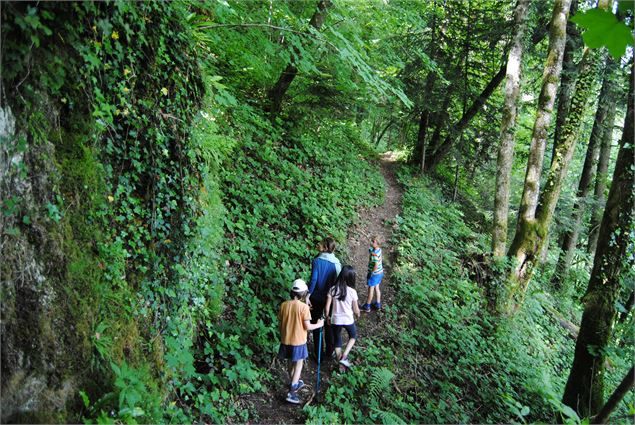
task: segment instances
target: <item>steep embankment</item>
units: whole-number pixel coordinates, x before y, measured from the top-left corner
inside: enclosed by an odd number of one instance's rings
[[[199,192],[208,166],[199,158],[200,146],[190,137],[191,123],[199,109],[203,90],[195,43],[187,26],[187,9],[181,2],[39,2],[2,2],[2,86],[0,104],[0,217],[1,345],[2,373],[0,409],[2,422],[82,422],[82,416],[119,421],[160,422],[163,418],[163,399],[181,373],[166,362],[173,352],[183,352],[184,345],[167,344],[163,336],[178,333],[173,324],[186,315],[183,327],[191,332],[193,318],[208,317],[197,301],[212,296],[209,251],[192,250],[202,232],[199,219],[206,194]],[[179,285],[196,280],[197,285]]]

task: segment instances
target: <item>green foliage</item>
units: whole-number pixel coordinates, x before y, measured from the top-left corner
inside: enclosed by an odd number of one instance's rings
[[[111,363],[111,368],[114,375],[114,391],[106,393],[95,403],[91,403],[88,395],[85,391],[80,391],[81,398],[89,417],[96,417],[96,423],[103,424],[124,423],[131,424],[157,422],[161,420],[160,398],[155,388],[146,386],[148,382],[152,382],[146,369],[137,369],[131,367],[124,361],[121,365]],[[90,419],[86,418],[86,423],[93,423]],[[111,409],[116,405],[116,410]]]
[[[618,60],[625,54],[627,47],[633,45],[633,36],[629,27],[622,22],[618,21],[617,17],[611,11],[595,8],[582,13],[577,14],[570,19],[586,30],[582,36],[586,45],[592,48],[606,47],[615,60]]]
[[[285,136],[276,136],[276,130],[248,107],[234,112],[240,131],[250,131],[240,146],[241,155],[225,163],[220,171],[223,202],[227,211],[225,217],[225,240],[227,248],[224,261],[229,266],[227,278],[228,286],[222,320],[205,324],[205,341],[196,357],[203,361],[207,372],[201,379],[213,388],[222,388],[229,393],[236,395],[262,390],[271,377],[262,365],[268,365],[277,348],[278,332],[276,315],[279,304],[287,298],[289,285],[297,277],[309,278],[309,268],[315,245],[326,235],[333,235],[340,243],[344,243],[348,226],[355,219],[358,205],[370,206],[381,201],[383,194],[383,181],[378,171],[361,158],[369,153],[360,140],[355,127],[336,121],[324,121],[312,124],[321,128],[315,135],[302,134],[300,129],[311,126],[310,119],[289,130]],[[241,412],[224,410],[225,417],[234,417]],[[232,403],[221,393],[221,403]],[[241,324],[239,329],[234,325],[238,320]]]
[[[564,384],[561,370],[567,370],[574,348],[555,324],[555,319],[545,313],[545,306],[552,302],[539,289],[529,295],[524,308],[513,320],[488,315],[486,288],[479,287],[470,277],[474,272],[468,258],[485,250],[486,240],[476,234],[466,225],[463,215],[455,206],[447,204],[438,190],[425,180],[414,179],[405,170],[400,178],[407,188],[404,200],[403,216],[397,219],[398,228],[397,241],[398,261],[392,273],[392,281],[397,291],[394,310],[385,319],[386,333],[372,336],[360,367],[348,373],[335,377],[325,395],[325,410],[337,413],[343,422],[398,422],[391,414],[407,422],[463,423],[470,422],[552,421],[555,414],[565,410],[556,394],[560,393]],[[347,413],[359,411],[359,406],[368,406],[369,418]],[[311,420],[317,421],[320,412],[315,411]],[[394,373],[394,387],[388,384]],[[384,351],[376,347],[390,347]]]
[[[163,379],[163,365],[177,352],[182,355],[174,372],[179,378],[192,372],[186,366],[197,322],[209,320],[220,314],[220,277],[217,245],[222,237],[222,213],[215,171],[227,150],[213,125],[201,115],[194,124],[195,136],[190,138],[192,119],[201,105],[203,86],[194,43],[186,27],[186,11],[183,3],[106,3],[14,4],[2,8],[3,36],[3,78],[11,108],[18,119],[18,134],[28,134],[12,144],[20,158],[14,174],[18,179],[37,172],[40,163],[56,165],[47,185],[35,188],[45,192],[35,209],[17,196],[1,206],[5,216],[18,217],[25,234],[42,225],[64,253],[50,252],[59,271],[59,284],[54,289],[68,296],[68,305],[60,308],[59,314],[76,325],[76,335],[58,334],[57,338],[67,341],[73,362],[85,364],[67,373],[79,375],[86,397],[102,400],[108,412],[114,403],[103,394],[121,394],[117,421],[161,422],[161,404],[170,383]],[[124,364],[111,374],[109,362]],[[164,342],[161,332],[180,337]],[[96,418],[102,408],[90,410]],[[173,318],[182,323],[175,327]]]

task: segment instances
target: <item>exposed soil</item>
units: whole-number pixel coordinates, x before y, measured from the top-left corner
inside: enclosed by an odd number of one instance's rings
[[[393,298],[393,290],[391,282],[391,271],[395,252],[390,242],[395,218],[401,211],[402,189],[398,183],[394,171],[396,164],[393,154],[388,152],[381,156],[381,170],[386,183],[385,199],[383,205],[361,210],[359,224],[350,230],[346,250],[340,249],[335,253],[343,264],[352,264],[358,272],[357,289],[360,305],[365,302],[367,294],[365,279],[368,261],[369,237],[374,234],[379,235],[383,241],[384,277],[380,286],[382,306],[391,305]],[[249,410],[257,415],[252,422],[267,424],[293,424],[306,422],[302,406],[316,402],[315,391],[317,372],[317,364],[309,359],[304,366],[301,378],[307,385],[298,392],[303,404],[295,405],[286,402],[287,386],[280,385],[272,394],[252,394],[240,399],[239,403],[249,406]],[[381,322],[382,311],[373,311],[368,313],[363,312],[357,324],[359,338],[349,356],[354,366],[355,359],[363,355],[365,348],[364,337],[375,334]],[[320,370],[320,393],[324,392],[328,386],[331,372],[339,367],[336,361],[323,361]],[[288,381],[285,365],[275,359],[270,367],[281,383]],[[309,335],[309,352],[312,351],[312,339]],[[343,332],[343,341],[346,345],[347,333]]]

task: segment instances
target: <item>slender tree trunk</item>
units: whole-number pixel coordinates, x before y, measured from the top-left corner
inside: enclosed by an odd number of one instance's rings
[[[425,168],[426,142],[426,135],[429,121],[430,111],[427,103],[423,103],[419,122],[419,126],[417,136],[417,141],[414,152],[414,160],[420,163],[420,169],[422,173]],[[436,34],[436,0],[433,1],[433,12],[434,10],[431,29],[431,37],[430,46],[431,44],[430,59],[435,60],[437,51]],[[436,79],[436,73],[432,71],[429,71],[424,88],[424,95],[427,96],[432,93]]]
[[[427,143],[426,150],[426,155],[425,160],[426,164],[428,164],[432,157],[433,152],[438,146],[441,138],[441,134],[446,125],[448,117],[448,108],[450,104],[452,98],[450,90],[446,94],[440,111],[434,114],[434,120],[432,121],[435,129],[429,143]],[[427,165],[426,166],[426,172],[427,170]]]
[[[433,153],[428,162],[427,172],[431,173],[447,154],[450,150],[457,136],[468,126],[470,122],[477,114],[504,78],[507,64],[505,62],[501,67],[497,73],[487,85],[462,116],[457,123],[453,125],[451,130],[442,143]]]
[[[611,65],[609,60],[606,60],[605,72],[593,126],[580,179],[572,214],[573,225],[561,238],[561,251],[552,280],[552,282],[558,290],[567,273],[574,254],[581,227],[582,220],[585,210],[588,196],[603,136],[606,129],[605,122],[610,103],[614,102],[610,87],[611,81],[609,69]]]
[[[414,155],[414,160],[420,163],[420,169],[423,170],[425,166],[426,139],[426,135],[428,126],[429,116],[430,113],[427,107],[424,106],[424,108],[421,112],[418,126],[417,139],[417,144],[415,148]],[[426,85],[425,93],[430,93],[430,91],[427,83]],[[432,80],[432,78],[429,74],[429,79]],[[429,85],[430,89],[432,88],[432,84]]]
[[[563,69],[557,98],[558,100],[558,105],[556,117],[551,162],[555,157],[555,149],[559,142],[566,119],[572,96],[574,86],[578,72],[578,67],[574,60],[574,54],[579,49],[581,44],[580,35],[575,24],[569,20],[566,27],[567,39],[564,52],[563,61]],[[577,11],[578,0],[573,0],[571,5],[570,16],[574,16]]]
[[[635,290],[631,291],[631,292],[629,297],[624,305],[624,307],[625,311],[621,313],[619,319],[620,323],[624,323],[626,320],[630,312],[635,304]]]
[[[457,197],[458,191],[458,185],[460,173],[460,161],[457,159],[456,163],[455,174],[453,189],[452,202],[455,202]]]
[[[609,108],[605,122],[606,130],[603,134],[595,180],[595,184],[592,207],[591,218],[589,229],[587,252],[591,254],[595,252],[604,203],[608,169],[610,158],[616,112],[616,101],[609,103]]]
[[[394,124],[394,120],[392,119],[390,119],[388,123],[380,133],[376,140],[375,141],[375,146],[378,146],[381,140],[388,129]]]
[[[515,32],[512,41],[512,45],[508,57],[506,68],[505,100],[502,114],[501,131],[501,140],[498,152],[494,214],[494,222],[492,238],[492,251],[495,256],[504,256],[506,247],[508,222],[510,180],[515,140],[514,136],[517,113],[517,101],[520,91],[520,80],[523,49],[523,41],[527,25],[527,17],[529,0],[518,0],[515,11]]]
[[[543,74],[543,80],[532,136],[525,180],[515,236],[507,254],[517,261],[514,272],[514,278],[520,282],[520,290],[524,293],[524,283],[528,277],[526,272],[528,263],[533,262],[535,256],[541,248],[535,243],[545,237],[546,231],[536,219],[541,172],[548,130],[554,105],[558,82],[562,66],[562,61],[565,42],[566,24],[571,0],[555,0],[550,29],[548,55]],[[515,288],[511,288],[510,296],[514,296]]]
[[[577,339],[573,363],[564,392],[563,403],[575,410],[580,417],[589,417],[599,412],[603,401],[605,356],[604,351],[610,340],[616,314],[615,304],[620,290],[620,274],[632,259],[628,259],[626,255],[631,236],[634,208],[634,185],[635,167],[633,143],[634,132],[633,113],[633,79],[635,75],[635,68],[631,70],[627,112],[611,187],[603,216],[598,239],[598,243],[587,291],[583,298],[584,308],[579,335]]]
[[[632,366],[614,392],[609,398],[604,406],[597,415],[593,418],[592,423],[602,424],[607,423],[610,415],[627,393],[635,384],[635,366]]]
[[[272,118],[278,115],[281,109],[283,99],[286,92],[295,78],[298,72],[293,56],[288,64],[279,77],[275,85],[269,90],[268,95],[269,103],[267,107],[267,110]],[[314,13],[310,21],[310,25],[316,29],[319,30],[322,26],[326,17],[326,10],[331,4],[331,0],[320,0],[317,5],[317,9]],[[301,54],[297,50],[296,55]]]
[[[432,149],[433,144],[431,143],[427,150],[430,154],[426,158],[426,162],[431,165],[425,171],[432,173],[436,167],[450,150],[457,135],[461,133],[469,124],[472,118],[474,118],[504,78],[506,73],[507,63],[505,62],[479,95],[472,104],[452,128],[450,134],[445,138],[443,143],[439,147],[440,133],[442,127],[437,126],[436,135],[437,141],[434,145],[436,149]],[[531,39],[531,44],[536,45],[541,42],[548,32],[545,26],[541,24],[533,31]],[[569,5],[571,0],[564,0]]]

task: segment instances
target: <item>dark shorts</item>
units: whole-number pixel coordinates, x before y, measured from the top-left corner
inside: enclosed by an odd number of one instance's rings
[[[342,347],[341,330],[344,329],[346,330],[350,339],[357,339],[356,327],[354,323],[349,325],[332,325],[333,330],[334,344],[335,347]]]
[[[281,359],[286,359],[294,362],[308,358],[308,352],[306,344],[296,346],[281,344],[279,349],[278,356]]]
[[[379,285],[381,282],[383,278],[383,273],[381,274],[375,275],[371,275],[371,277],[369,278],[367,283],[369,287],[373,287]]]

